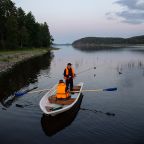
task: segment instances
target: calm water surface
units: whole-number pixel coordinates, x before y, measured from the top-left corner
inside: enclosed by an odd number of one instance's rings
[[[23,62],[17,65],[11,70],[6,73],[0,75],[0,144],[7,144],[11,143],[24,144],[28,143],[33,144],[45,144],[49,143],[56,144],[70,144],[81,143],[85,144],[89,143],[94,144],[144,144],[144,51],[141,47],[124,49],[96,51],[92,50],[90,52],[75,49],[70,46],[60,46],[61,49],[40,57],[34,58],[25,62]],[[84,89],[93,89],[117,87],[119,91],[107,92],[83,92],[78,106],[60,116],[54,117],[45,117],[39,107],[39,102],[44,93],[27,94],[21,97],[15,98],[13,95],[15,91],[29,89],[37,86],[37,89],[43,89],[52,87],[59,79],[63,78],[63,70],[68,62],[72,62],[77,74],[78,74],[75,80],[75,84],[79,82],[84,82]],[[114,114],[116,115],[108,115],[108,113]]]

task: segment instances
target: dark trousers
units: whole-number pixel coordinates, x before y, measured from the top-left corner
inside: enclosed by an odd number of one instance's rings
[[[66,82],[66,88],[68,91],[69,88],[69,84],[70,86],[70,91],[74,90],[73,89],[73,79],[71,78],[69,79],[67,79]]]

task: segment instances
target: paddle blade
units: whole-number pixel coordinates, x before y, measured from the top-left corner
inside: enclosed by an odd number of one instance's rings
[[[103,91],[116,91],[118,89],[116,88],[110,88],[106,89],[103,89]]]
[[[25,91],[23,92],[17,92],[13,95],[18,96],[22,96],[28,92],[29,91]]]
[[[18,96],[22,96],[31,91],[37,88],[38,87],[35,87],[29,90],[26,90],[22,92],[17,92],[13,95]]]

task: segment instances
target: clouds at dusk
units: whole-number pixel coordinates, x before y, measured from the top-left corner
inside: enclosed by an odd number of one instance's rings
[[[121,6],[122,10],[120,11],[114,12],[110,12],[106,13],[106,17],[107,15],[108,19],[112,19],[121,18],[121,22],[132,24],[140,24],[144,23],[144,0],[119,0],[113,3],[116,4],[120,6]]]

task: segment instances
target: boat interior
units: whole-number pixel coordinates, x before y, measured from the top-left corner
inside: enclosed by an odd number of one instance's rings
[[[57,100],[56,95],[50,96],[48,99],[50,103],[64,105],[69,105],[73,103],[77,97],[78,93],[79,90],[80,92],[80,88],[82,87],[78,86],[74,86],[73,89],[73,91],[77,91],[77,92],[74,92],[70,93],[70,97],[69,97],[65,99],[58,99]]]

